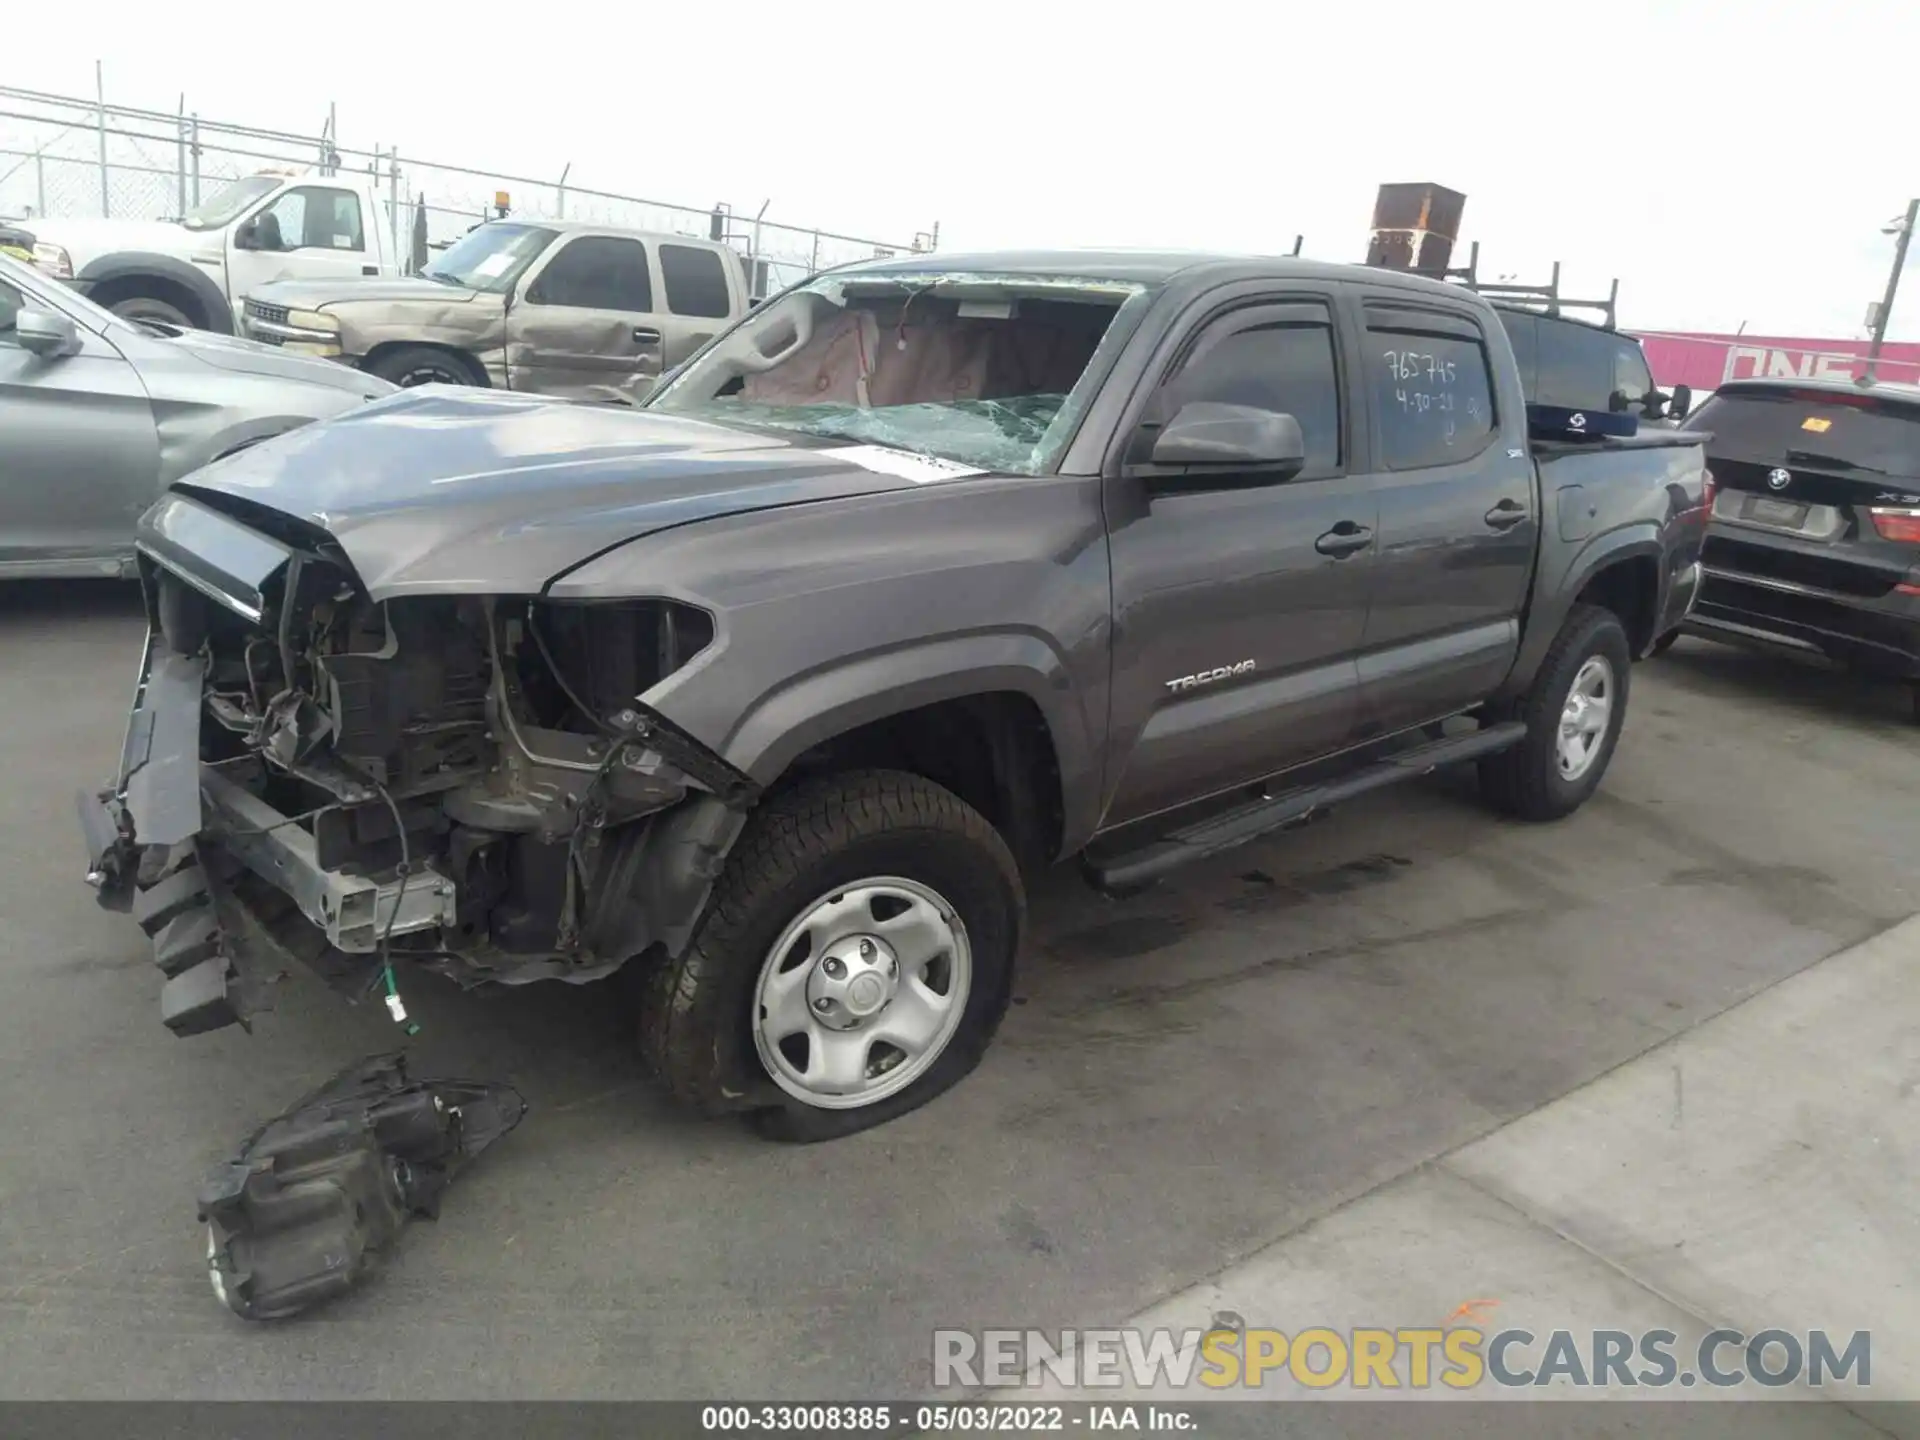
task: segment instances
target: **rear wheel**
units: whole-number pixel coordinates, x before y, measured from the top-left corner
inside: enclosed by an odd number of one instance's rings
[[[1483,795],[1495,808],[1523,819],[1538,821],[1558,819],[1578,808],[1595,791],[1612,757],[1626,713],[1631,655],[1625,630],[1613,612],[1585,604],[1575,605],[1537,672],[1532,688],[1518,701],[1512,716],[1527,724],[1527,736],[1518,746],[1480,761],[1479,771]]]
[[[379,355],[365,367],[369,372],[398,386],[405,388],[428,384],[473,385],[478,381],[471,366],[461,357],[451,352],[428,346],[402,346]]]
[[[784,1141],[816,1141],[851,1134],[904,1114],[942,1093],[975,1067],[1005,1013],[1024,916],[1024,897],[1012,854],[992,825],[955,795],[923,778],[899,772],[865,770],[805,784],[768,803],[750,822],[719,881],[709,912],[686,955],[654,972],[643,1000],[642,1041],[648,1060],[678,1098],[709,1112],[752,1103],[761,1132]]]

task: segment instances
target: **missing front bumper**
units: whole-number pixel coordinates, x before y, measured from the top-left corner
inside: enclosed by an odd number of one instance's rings
[[[329,949],[370,958],[390,939],[453,923],[458,899],[455,883],[422,860],[385,879],[320,866],[312,833],[254,793],[224,766],[200,760],[203,671],[201,660],[177,654],[149,636],[115,786],[97,795],[78,797],[79,820],[88,855],[87,879],[107,908],[131,911],[155,946],[155,962],[167,977],[161,1000],[163,1021],[182,1036],[242,1023],[261,1006],[269,972],[281,958],[285,914],[264,914],[250,901],[248,875],[285,898],[313,929],[300,947],[311,962]]]

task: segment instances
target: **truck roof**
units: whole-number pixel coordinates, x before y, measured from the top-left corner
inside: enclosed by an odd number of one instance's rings
[[[936,252],[856,263],[835,269],[834,274],[893,275],[936,274],[954,272],[1017,274],[1161,285],[1178,278],[1229,281],[1242,278],[1296,278],[1304,280],[1364,280],[1370,284],[1412,289],[1454,299],[1474,293],[1459,286],[1400,271],[1282,256],[1162,250],[1088,249],[1080,250],[1013,250],[970,253]]]

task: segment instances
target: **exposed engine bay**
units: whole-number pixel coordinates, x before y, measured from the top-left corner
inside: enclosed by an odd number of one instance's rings
[[[140,852],[136,909],[170,978],[237,948],[247,930],[263,932],[357,998],[406,959],[469,983],[597,978],[635,954],[634,897],[618,876],[649,819],[698,791],[737,805],[751,800],[752,784],[637,700],[713,641],[712,619],[694,606],[658,599],[563,604],[534,598],[413,596],[371,601],[340,554],[283,520],[274,526],[291,557],[265,589],[257,616],[168,567],[143,560],[153,624],[140,718],[180,689],[175,718],[198,689],[198,810],[169,822],[151,799],[132,837]],[[124,796],[133,810],[159,778],[133,765]],[[182,1033],[210,1027],[205,1017],[175,1016],[167,1021]],[[148,716],[149,747],[165,720]]]

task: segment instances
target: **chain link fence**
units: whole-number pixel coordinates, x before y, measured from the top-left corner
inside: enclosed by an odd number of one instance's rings
[[[169,113],[0,85],[0,219],[40,216],[175,220],[226,183],[268,167],[370,175],[386,198],[384,219],[396,254],[409,254],[418,211],[424,215],[429,249],[443,248],[478,223],[496,216],[503,193],[515,218],[586,221],[624,228],[722,238],[754,262],[761,293],[835,264],[936,248],[937,227],[904,243],[875,240],[748,215],[724,205],[701,209],[569,185],[567,169],[546,180],[412,158],[396,147],[361,150],[340,146],[331,121],[316,134],[302,135],[203,119],[185,109]]]

